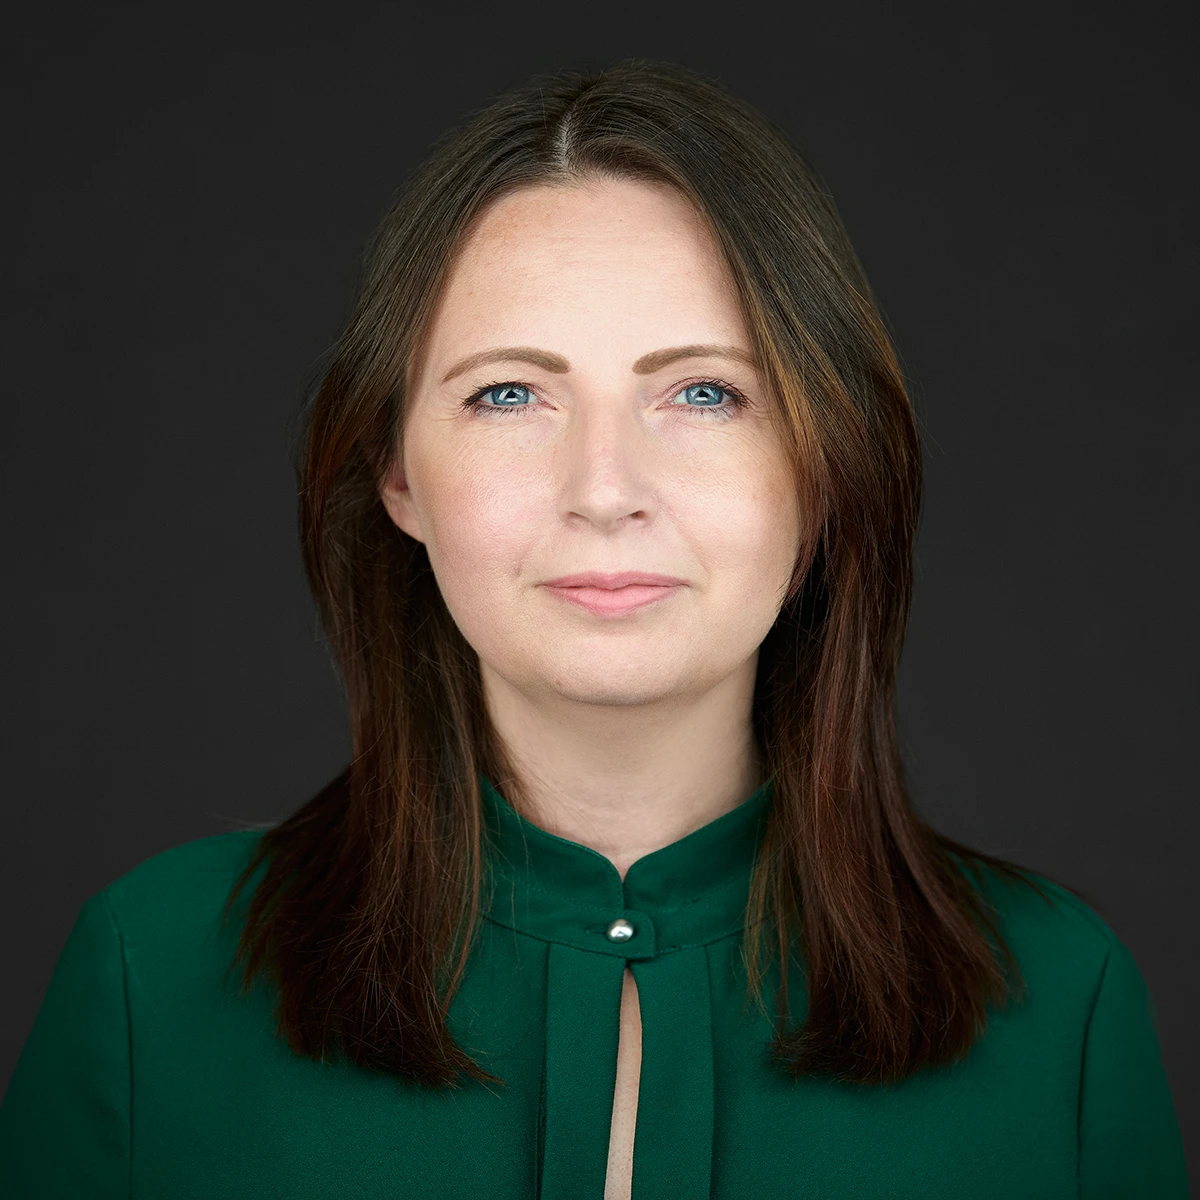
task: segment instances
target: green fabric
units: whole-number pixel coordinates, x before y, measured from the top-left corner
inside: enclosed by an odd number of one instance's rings
[[[633,1200],[942,1198],[1185,1199],[1188,1194],[1181,1136],[1161,1057],[1155,1010],[1134,957],[1092,909],[1045,879],[1054,908],[1025,888],[984,879],[1027,978],[1028,1000],[998,1012],[966,1061],[883,1090],[788,1076],[769,1061],[770,1019],[744,1000],[745,982],[739,936],[753,854],[772,795],[768,783],[736,810],[632,865],[624,882],[603,855],[538,829],[485,786],[489,854],[488,921],[449,1019],[460,1045],[506,1082],[438,1093],[336,1061],[322,1064],[293,1055],[274,1033],[268,986],[239,999],[236,973],[224,978],[238,930],[217,924],[225,895],[260,833],[232,832],[193,841],[150,858],[82,905],[0,1108],[0,1196],[186,1200],[442,1198],[602,1200],[614,1082],[622,974],[628,961],[637,981],[644,1035],[633,1176]],[[634,926],[629,941],[612,941],[606,931],[620,917]],[[801,973],[795,1017],[805,1014]]]

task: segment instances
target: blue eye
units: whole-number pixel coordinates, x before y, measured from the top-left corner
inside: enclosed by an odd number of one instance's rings
[[[727,390],[717,384],[700,383],[685,387],[680,394],[685,395],[690,400],[700,400],[703,407],[716,407],[721,402],[721,394]]]
[[[468,406],[473,406],[492,393],[496,393],[496,403],[479,406],[502,411],[506,411],[515,407],[525,407],[529,399],[529,389],[524,385],[513,383],[499,383],[488,386],[468,399]]]
[[[718,380],[705,380],[686,386],[677,394],[685,398],[685,404],[672,406],[689,408],[707,415],[720,418],[731,418],[737,415],[738,411],[747,407],[749,402],[739,390]],[[686,401],[700,401],[694,405]]]
[[[687,408],[704,413],[727,418],[736,415],[736,411],[747,406],[748,401],[738,390],[717,380],[704,380],[684,387],[676,395],[697,403],[669,406]],[[501,414],[530,408],[532,396],[528,386],[511,381],[500,381],[485,386],[463,400],[462,408],[480,413]],[[722,403],[722,396],[727,397],[727,402]],[[491,402],[483,403],[491,395]]]

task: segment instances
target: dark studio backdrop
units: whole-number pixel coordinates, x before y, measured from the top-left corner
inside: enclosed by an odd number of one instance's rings
[[[927,478],[912,619],[899,687],[900,728],[918,808],[949,834],[1079,887],[1136,955],[1157,1004],[1164,1057],[1195,1175],[1200,1118],[1196,1028],[1197,634],[1196,150],[1195,39],[1188,7],[837,2],[786,6],[219,4],[36,6],[9,29],[6,231],[13,236],[2,378],[7,743],[0,876],[6,984],[0,990],[0,1087],[6,1082],[80,903],[148,856],[184,841],[291,814],[348,756],[345,706],[301,576],[292,449],[301,403],[348,310],[363,245],[398,182],[451,121],[537,70],[602,66],[629,54],[668,59],[712,73],[786,128],[830,186],[893,328],[923,428]]]

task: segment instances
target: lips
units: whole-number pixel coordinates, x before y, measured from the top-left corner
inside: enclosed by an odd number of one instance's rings
[[[581,588],[613,590],[639,585],[650,587],[672,587],[686,584],[685,580],[675,577],[654,573],[635,571],[608,573],[591,571],[564,576],[546,581],[544,586],[562,588]]]
[[[600,576],[601,583],[545,583],[547,592],[598,617],[618,617],[663,600],[683,589],[685,584],[666,575],[645,575],[638,572],[624,572],[623,575]],[[597,576],[568,575],[568,580],[586,580]],[[630,578],[631,583],[613,584],[614,579]],[[667,581],[647,583],[642,580]]]

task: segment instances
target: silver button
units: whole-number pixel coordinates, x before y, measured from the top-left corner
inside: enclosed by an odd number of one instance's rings
[[[626,919],[616,919],[608,927],[606,933],[607,938],[614,942],[626,942],[635,935],[635,929]]]

